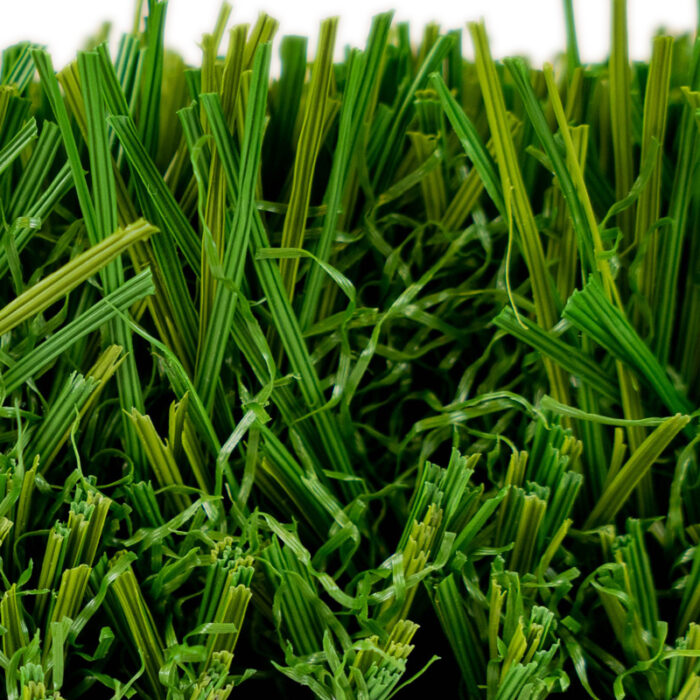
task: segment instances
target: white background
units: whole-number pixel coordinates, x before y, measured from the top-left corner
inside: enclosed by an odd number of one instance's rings
[[[363,47],[372,14],[394,8],[396,21],[411,20],[413,40],[418,40],[421,26],[434,19],[446,30],[465,26],[466,21],[484,18],[494,56],[499,57],[514,54],[528,55],[539,66],[564,48],[564,20],[561,0],[355,0],[315,2],[307,0],[241,0],[234,4],[231,23],[253,22],[259,11],[264,10],[281,22],[279,34],[301,34],[310,37],[310,51],[314,48],[319,20],[337,14],[340,18],[337,52],[340,58],[344,44]],[[135,0],[0,0],[0,48],[22,39],[28,39],[48,46],[57,69],[73,58],[87,36],[94,33],[104,20],[112,21],[112,46],[119,34],[132,27]],[[695,0],[628,0],[630,55],[634,60],[648,58],[652,36],[659,25],[677,33],[693,31],[697,24]],[[221,0],[169,0],[166,25],[166,44],[181,53],[190,64],[200,62],[199,40],[202,34],[212,30],[221,4]],[[611,0],[574,0],[580,51],[584,62],[605,61],[609,45]],[[471,55],[470,41],[466,32],[463,41],[465,55]]]

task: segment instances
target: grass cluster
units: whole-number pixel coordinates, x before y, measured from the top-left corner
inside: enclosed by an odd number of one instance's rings
[[[377,700],[416,696],[440,685],[447,696],[504,700],[568,693],[575,697],[686,700],[700,697],[700,471],[697,457],[700,348],[700,42],[693,36],[657,36],[649,62],[629,63],[625,0],[611,0],[613,27],[609,63],[583,66],[578,56],[571,0],[563,0],[569,40],[555,67],[533,68],[519,58],[493,61],[483,24],[445,33],[428,25],[417,47],[389,13],[375,16],[366,45],[334,63],[337,19],[323,21],[314,57],[302,36],[281,38],[281,75],[269,76],[274,19],[229,29],[229,6],[203,41],[201,66],[193,69],[162,45],[167,3],[148,0],[112,56],[101,35],[57,74],[46,51],[24,42],[3,51],[0,72],[0,692],[11,700],[97,698],[208,700],[265,695]],[[475,61],[463,59],[462,42],[473,44]]]

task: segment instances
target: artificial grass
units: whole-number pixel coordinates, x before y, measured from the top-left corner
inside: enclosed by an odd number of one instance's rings
[[[4,50],[0,72],[0,384],[2,388],[0,482],[0,662],[6,698],[154,698],[209,700],[260,695],[380,700],[439,692],[451,697],[514,699],[565,693],[575,697],[700,698],[700,471],[697,460],[700,357],[700,43],[695,36],[657,37],[648,63],[628,61],[625,0],[613,0],[611,55],[606,65],[580,64],[571,0],[563,1],[568,46],[553,68],[535,69],[519,58],[493,62],[483,25],[443,33],[432,24],[413,48],[407,26],[377,15],[365,47],[333,63],[337,19],[323,22],[314,58],[304,37],[283,37],[279,78],[268,74],[277,22],[263,14],[254,27],[230,26],[228,5],[202,43],[202,65],[193,69],[162,45],[167,3],[148,0],[113,57],[99,35],[58,75],[44,50],[25,42]],[[464,61],[461,42],[473,42],[475,62]]]

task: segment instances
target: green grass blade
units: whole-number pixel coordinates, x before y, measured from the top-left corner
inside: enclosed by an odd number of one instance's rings
[[[97,220],[97,238],[103,241],[117,226],[117,194],[108,139],[105,106],[103,98],[102,79],[99,56],[94,53],[79,53],[78,62],[87,121],[90,167]],[[124,348],[126,356],[123,364],[117,372],[117,380],[123,416],[126,451],[139,466],[143,464],[144,458],[137,436],[127,418],[127,413],[133,409],[144,410],[144,401],[134,353],[131,333],[126,325],[117,320],[110,324],[110,341]],[[119,288],[125,279],[121,259],[117,258],[106,267],[101,275],[106,293],[110,293]]]
[[[639,248],[645,243],[639,278],[639,290],[646,298],[651,308],[662,314],[666,314],[668,310],[657,307],[657,289],[658,265],[660,249],[659,240],[661,233],[658,229],[652,232],[660,216],[663,148],[666,126],[670,84],[673,41],[672,37],[656,37],[654,44],[647,82],[645,99],[641,155],[641,162],[645,162],[649,149],[655,146],[656,150],[655,163],[650,177],[639,198],[636,209],[635,230],[635,242]]]
[[[63,353],[74,343],[102,326],[116,316],[118,312],[130,308],[133,304],[154,292],[150,270],[147,269],[129,280],[119,289],[104,298],[51,336],[47,340],[25,356],[4,373],[2,378],[6,393],[14,391],[31,378],[38,375],[57,357]]]
[[[333,53],[337,28],[337,17],[323,21],[321,25],[316,58],[313,66],[311,83],[306,97],[304,115],[296,153],[289,204],[282,231],[282,247],[302,248],[314,173],[323,133],[322,124],[326,114],[333,62]],[[290,299],[293,298],[299,262],[297,258],[280,261],[280,271]]]
[[[654,430],[634,453],[613,479],[606,487],[584,524],[584,529],[590,529],[606,524],[611,523],[616,515],[623,506],[635,487],[652,466],[656,460],[673,439],[689,422],[689,416],[677,415],[668,419]]]
[[[236,210],[223,255],[222,271],[224,278],[217,286],[211,313],[203,345],[198,357],[195,385],[208,411],[213,403],[215,391],[234,315],[237,291],[241,286],[254,209],[254,192],[258,177],[262,140],[264,115],[266,107],[268,75],[271,51],[269,45],[263,45],[256,56],[246,118],[245,137],[240,156],[239,186]],[[212,125],[218,118],[217,126],[212,127],[227,133],[221,108],[217,111],[204,94],[202,100]],[[219,138],[219,143],[224,138],[223,133]]]
[[[373,190],[378,193],[382,192],[389,184],[394,175],[400,155],[400,148],[413,115],[415,92],[424,88],[430,76],[440,65],[449,53],[454,37],[450,36],[441,36],[432,47],[410,83],[404,89],[399,92],[391,117],[391,126],[386,134],[384,144],[375,166],[372,184]]]
[[[692,195],[693,172],[696,172],[697,164],[700,157],[700,137],[693,118],[693,110],[690,103],[686,102],[683,107],[683,114],[680,125],[680,139],[678,143],[678,151],[679,157],[675,169],[669,212],[671,223],[660,252],[660,263],[657,281],[657,302],[655,308],[655,333],[652,340],[654,351],[662,366],[666,366],[671,356],[673,328],[676,322],[679,293],[679,281],[683,244],[688,228],[688,218]],[[696,42],[688,78],[690,89],[696,93],[700,90],[700,45]]]
[[[353,474],[351,463],[334,415],[323,409],[326,403],[321,384],[308,352],[297,318],[285,293],[278,264],[271,260],[258,260],[255,254],[257,250],[269,248],[269,240],[258,211],[254,209],[250,245],[256,271],[267,300],[278,334],[294,372],[299,375],[299,384],[305,403],[318,432],[318,438],[335,469],[349,475]],[[239,184],[237,171],[235,167],[236,159],[232,150],[230,138],[226,139],[218,128],[213,134],[225,169],[231,199],[237,202]],[[352,481],[346,483],[349,491],[357,493],[357,482]]]
[[[96,244],[98,240],[96,233],[96,216],[94,206],[89,191],[78,149],[72,130],[66,107],[60,92],[59,85],[53,69],[53,65],[49,54],[45,51],[36,49],[32,51],[32,56],[60,130],[70,166],[77,196],[91,243]]]
[[[42,184],[50,169],[60,144],[60,131],[54,123],[45,120],[36,145],[24,169],[13,194],[9,208],[10,218],[14,219],[26,213],[41,193]]]
[[[0,150],[0,173],[4,172],[22,152],[26,147],[36,139],[38,134],[36,120],[31,118],[11,140],[11,141]]]
[[[631,130],[632,114],[630,91],[630,70],[628,52],[627,19],[627,0],[612,0],[612,32],[610,60],[609,64],[611,132],[614,157],[615,191],[617,201],[622,199],[631,188],[633,181],[633,167],[632,134]],[[631,243],[633,235],[634,209],[630,208],[618,215],[618,223],[624,235],[626,244]]]
[[[553,360],[566,371],[601,395],[613,401],[619,400],[619,394],[616,384],[594,361],[560,338],[543,330],[527,318],[517,319],[512,309],[506,307],[493,320],[494,324]]]
[[[598,268],[593,250],[602,247],[595,242],[599,237],[596,224],[578,163],[574,161],[573,144],[566,125],[559,124],[566,146],[566,155],[561,153],[548,126],[546,118],[531,86],[524,62],[520,59],[509,59],[505,62],[512,75],[533,127],[551,163],[553,171],[569,209],[583,266],[584,274],[589,273]]]
[[[366,47],[360,58],[355,53],[349,60],[349,74],[343,97],[343,105],[340,117],[339,132],[329,183],[324,200],[328,208],[324,221],[320,239],[314,251],[315,257],[328,262],[332,240],[339,218],[343,195],[346,184],[350,177],[350,170],[353,154],[370,107],[370,98],[377,80],[388,37],[392,14],[385,13],[376,16],[373,20]],[[316,316],[322,289],[323,273],[319,266],[311,266],[304,289],[302,306],[299,318],[302,329],[307,330],[312,324]]]
[[[509,127],[504,99],[494,64],[492,60],[484,27],[480,24],[473,24],[469,25],[476,52],[476,65],[496,154],[507,217],[511,219],[510,209],[512,205],[512,218],[519,230],[520,247],[530,274],[538,324],[546,330],[550,330],[556,321],[557,315],[552,283],[545,264],[543,247],[525,187]],[[553,393],[566,403],[568,393],[565,379],[560,371],[547,360],[545,366]]]
[[[132,121],[123,115],[112,115],[108,120],[116,134],[134,171],[150,194],[153,203],[166,225],[168,230],[182,252],[188,265],[197,273],[200,265],[199,247],[196,234],[164,182],[146,148],[141,142]]]
[[[575,292],[569,300],[562,315],[577,328],[601,345],[616,358],[623,362],[646,380],[659,398],[671,412],[689,412],[689,403],[673,384],[664,370],[646,344],[642,341],[629,322],[605,297],[601,285],[595,278],[591,278],[583,290]]]
[[[475,127],[450,93],[441,76],[434,74],[431,78],[431,84],[439,95],[443,108],[465,151],[472,162],[482,181],[485,188],[498,210],[503,215],[506,211],[499,178],[493,158],[481,141]]]

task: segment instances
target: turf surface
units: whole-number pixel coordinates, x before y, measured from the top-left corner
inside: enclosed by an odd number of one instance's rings
[[[700,42],[692,35],[655,37],[649,62],[629,62],[625,1],[613,0],[610,62],[580,65],[571,0],[562,2],[569,40],[553,66],[533,67],[520,58],[493,61],[483,24],[445,33],[430,24],[417,47],[390,13],[375,16],[366,45],[334,60],[338,19],[323,21],[313,57],[304,37],[282,37],[280,76],[269,75],[276,20],[262,14],[254,27],[232,25],[227,4],[202,44],[201,66],[191,67],[162,45],[167,2],[139,2],[133,27],[112,56],[100,34],[58,74],[42,47],[23,42],[3,51],[0,71],[0,665],[6,698],[136,698],[202,700],[263,696],[382,700],[433,695],[501,700],[549,696],[691,700],[700,697],[700,471],[697,459],[700,350]]]

